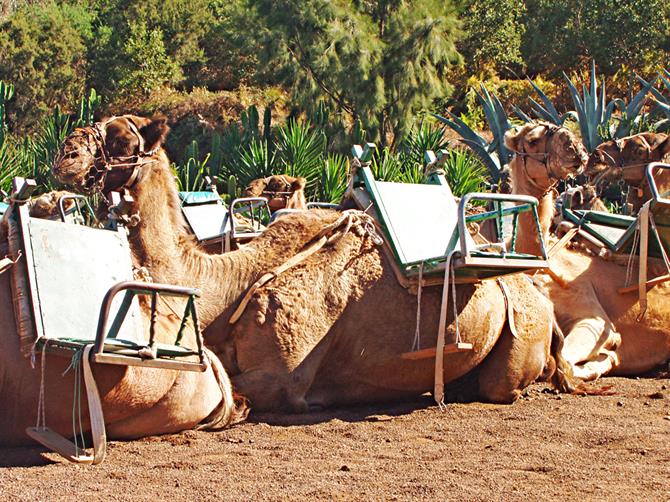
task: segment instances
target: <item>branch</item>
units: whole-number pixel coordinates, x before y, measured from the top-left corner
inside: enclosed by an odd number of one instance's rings
[[[351,115],[355,116],[353,108],[347,104],[343,97],[328,88],[325,83],[316,73],[311,66],[310,66],[289,46],[288,48],[289,52],[296,60],[300,66],[304,69],[323,91],[343,109]],[[296,37],[295,41],[301,54],[305,54],[301,45],[298,37]]]

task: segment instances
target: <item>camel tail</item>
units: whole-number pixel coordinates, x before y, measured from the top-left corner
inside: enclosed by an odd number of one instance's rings
[[[232,385],[230,379],[218,358],[207,349],[205,349],[209,359],[211,367],[219,386],[222,396],[221,404],[202,422],[197,427],[198,430],[219,430],[244,421],[247,417],[250,410],[247,399],[232,390]]]

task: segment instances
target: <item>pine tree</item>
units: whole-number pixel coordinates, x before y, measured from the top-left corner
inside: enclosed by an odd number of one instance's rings
[[[445,74],[448,67],[460,58],[455,46],[460,27],[452,2],[441,0],[383,0],[379,1],[341,0],[249,0],[255,10],[260,28],[254,31],[254,37],[260,34],[265,37],[265,50],[260,59],[277,69],[291,88],[296,106],[312,111],[323,100],[331,105],[350,123],[360,119],[374,138],[384,144],[399,139],[418,112],[429,107],[436,96],[442,96],[450,90]]]

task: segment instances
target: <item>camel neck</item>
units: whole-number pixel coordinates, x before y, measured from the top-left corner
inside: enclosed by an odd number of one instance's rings
[[[232,305],[237,298],[256,278],[256,270],[263,269],[263,258],[253,246],[223,255],[210,255],[199,249],[191,235],[187,231],[187,225],[182,215],[178,195],[166,155],[161,154],[161,160],[146,170],[140,183],[136,183],[130,192],[139,211],[140,223],[129,231],[129,239],[135,265],[145,267],[155,282],[197,287],[203,293],[198,303],[200,321],[206,326]]]
[[[539,203],[538,208],[538,214],[542,238],[546,244],[548,238],[552,219],[554,211],[554,203],[553,192],[550,187],[542,187],[532,183],[523,176],[523,167],[519,164],[524,161],[517,156],[510,164],[510,168],[512,176],[512,194],[521,195],[530,195],[538,199]],[[524,212],[519,217],[518,238],[516,248],[518,252],[540,255],[542,248],[540,239],[537,232],[536,222],[531,212]]]

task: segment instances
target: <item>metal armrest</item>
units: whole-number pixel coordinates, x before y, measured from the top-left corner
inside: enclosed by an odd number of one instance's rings
[[[517,195],[475,192],[464,195],[460,201],[458,211],[458,221],[459,239],[461,250],[461,254],[466,257],[469,253],[466,237],[467,234],[466,223],[475,221],[479,221],[492,217],[501,218],[506,215],[513,215],[516,219],[519,213],[531,210],[534,216],[542,250],[542,258],[547,259],[546,251],[543,240],[537,211],[538,201],[535,197],[522,195]],[[478,200],[491,201],[495,202],[499,205],[503,202],[512,202],[525,204],[525,206],[510,208],[500,208],[496,211],[486,213],[482,215],[473,215],[473,217],[468,218],[465,213],[467,205],[473,200]]]
[[[263,209],[265,209],[268,220],[270,219],[271,215],[267,199],[263,197],[247,197],[243,198],[238,198],[232,201],[229,208],[229,212],[231,223],[231,234],[233,239],[241,237],[254,237],[260,235],[262,231],[252,232],[242,232],[238,233],[236,227],[236,222],[234,216],[235,212],[242,212],[239,210],[236,211],[236,207],[246,205],[250,209],[252,222],[255,223],[261,224],[261,218]],[[258,215],[256,214],[255,209],[259,209]]]
[[[153,348],[154,344],[157,300],[158,295],[177,297],[187,297],[188,301],[179,331],[177,335],[175,345],[178,345],[183,333],[188,316],[191,315],[196,336],[197,349],[200,360],[199,370],[203,372],[206,366],[204,357],[202,336],[195,307],[194,298],[200,296],[199,289],[166,284],[148,283],[137,281],[125,281],[112,286],[105,295],[101,306],[93,352],[94,361],[99,359],[95,357],[103,354],[105,341],[108,336],[114,337],[120,328],[126,316],[135,295],[151,295],[151,314],[149,348]],[[125,290],[125,296],[109,331],[105,329],[108,323],[111,306],[115,296]],[[179,363],[183,366],[189,363]],[[181,367],[175,369],[187,369]],[[108,361],[114,363],[113,359]]]

